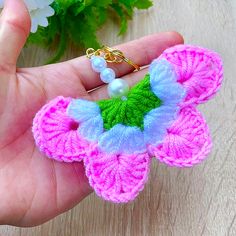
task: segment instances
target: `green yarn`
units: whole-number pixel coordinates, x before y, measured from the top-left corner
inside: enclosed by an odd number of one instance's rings
[[[101,110],[101,114],[103,118],[104,123],[104,127],[107,131],[117,124],[121,124],[129,126],[134,126],[138,127],[143,131],[143,123],[144,117],[147,113],[153,109],[161,106],[162,102],[151,90],[150,85],[150,76],[151,75],[147,74],[142,81],[141,81],[136,85],[132,88],[127,96],[127,100],[116,99],[102,100],[97,102]]]

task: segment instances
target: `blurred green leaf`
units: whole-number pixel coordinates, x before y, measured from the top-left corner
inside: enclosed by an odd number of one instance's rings
[[[146,9],[152,6],[152,1],[148,0],[56,0],[51,4],[55,11],[55,15],[49,18],[49,26],[45,28],[40,27],[36,33],[30,35],[27,42],[27,45],[31,43],[52,49],[55,48],[55,55],[48,62],[52,63],[60,59],[70,42],[77,46],[86,48],[91,47],[96,48],[101,47],[96,35],[97,30],[105,23],[108,18],[110,10],[113,9],[113,10],[120,20],[120,28],[119,35],[124,34],[127,30],[129,20],[132,19],[134,8],[142,9]]]
[[[137,0],[135,3],[135,7],[139,9],[147,9],[153,5],[153,2],[150,0]]]

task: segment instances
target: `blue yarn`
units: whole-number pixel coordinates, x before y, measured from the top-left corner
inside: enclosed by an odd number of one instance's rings
[[[172,65],[167,60],[161,59],[163,60],[154,60],[151,65],[149,70],[150,72],[150,83],[152,91],[156,96],[162,100],[161,106],[151,110],[145,116],[143,121],[144,125],[143,132],[139,127],[133,126],[129,126],[121,124],[117,124],[107,131],[104,128],[104,124],[100,109],[97,103],[80,99],[73,100],[69,106],[67,111],[69,116],[73,117],[76,121],[80,123],[78,130],[80,134],[86,139],[90,141],[96,141],[101,150],[110,154],[128,154],[143,153],[146,149],[146,145],[151,144],[156,145],[162,142],[166,134],[168,129],[176,118],[179,110],[178,104],[185,98],[185,90],[177,81],[177,76]]]
[[[100,110],[99,106],[94,102],[89,101],[81,99],[73,99],[69,106],[66,113],[76,121],[80,123],[78,130],[81,136],[85,138],[90,141],[94,141],[98,140],[98,139],[103,132],[103,121]]]
[[[98,144],[101,150],[111,154],[131,154],[143,152],[146,150],[146,144],[144,141],[144,135],[140,128],[127,126],[120,124],[118,124],[114,126],[108,131],[104,132],[101,136],[98,141]]]
[[[177,82],[177,76],[175,72],[174,68],[167,60],[163,59],[156,59],[151,63],[149,71],[150,71],[150,82],[153,93],[162,100],[164,106],[165,105],[176,105],[182,101],[186,94],[186,91],[182,85]]]
[[[162,106],[152,110],[145,116],[144,121],[144,136],[146,144],[151,144],[156,145],[162,142],[167,132],[168,127],[170,127],[174,120],[175,120],[179,110],[178,104],[185,98],[186,92],[182,85],[177,82],[177,76],[175,72],[174,68],[167,60],[163,59],[155,59],[151,64],[149,69],[150,75],[150,80],[151,88],[154,94],[159,97],[162,101]]]
[[[155,109],[154,109],[147,114],[144,119],[144,138],[146,143],[156,145],[162,142],[167,132],[167,128],[170,127],[173,122],[176,118],[177,113],[179,109],[175,106],[166,106],[164,105],[160,107]]]

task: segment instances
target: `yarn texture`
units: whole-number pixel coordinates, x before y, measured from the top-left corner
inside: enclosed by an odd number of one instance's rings
[[[99,196],[106,200],[118,203],[125,203],[134,199],[144,187],[148,177],[151,159],[154,158],[170,166],[183,167],[190,167],[203,161],[210,152],[212,145],[209,129],[205,120],[197,109],[197,105],[205,102],[214,96],[221,86],[223,75],[223,64],[219,55],[207,49],[189,45],[178,45],[164,51],[160,57],[153,61],[149,68],[149,72],[142,81],[132,88],[126,100],[111,99],[94,102],[78,99],[59,97],[45,105],[37,114],[33,122],[33,133],[37,145],[48,157],[61,161],[70,162],[83,160],[87,176],[92,187]]]
[[[98,139],[103,132],[103,121],[100,113],[100,109],[96,103],[90,101],[79,99],[73,99],[70,103],[67,109],[67,114],[80,124],[78,128],[80,135],[90,141],[94,141]]]
[[[144,123],[143,125],[144,116],[150,111],[155,108],[160,107],[162,102],[152,91],[150,85],[150,76],[148,73],[143,80],[131,89],[127,96],[126,100],[116,99],[102,100],[98,102],[103,120],[105,129],[108,130],[117,124],[121,124],[129,126],[139,127],[142,131],[144,128]]]
[[[88,143],[81,137],[77,131],[78,124],[66,114],[66,110],[68,106],[71,101],[71,98],[65,98],[61,96],[56,98],[46,105],[38,112],[33,121],[33,127],[32,129],[36,143],[40,150],[46,154],[50,158],[54,159],[58,161],[70,162],[77,161],[81,161],[86,155],[86,150],[88,147]]]
[[[119,122],[123,122],[134,110],[139,112],[143,128],[136,126],[132,126],[122,123],[115,124],[111,129],[106,130],[104,126],[104,120],[110,119],[110,113],[104,113],[103,114],[97,103],[80,99],[73,100],[70,104],[68,110],[68,115],[70,116],[80,124],[78,131],[82,137],[89,141],[95,142],[97,141],[99,148],[106,153],[111,154],[125,155],[140,154],[146,151],[149,144],[157,145],[163,140],[168,128],[175,120],[179,109],[178,104],[182,101],[185,96],[186,90],[177,81],[177,76],[172,65],[167,60],[163,59],[161,60],[155,60],[150,67],[150,77],[148,74],[144,80],[137,84],[130,92],[126,99],[126,100],[120,98],[118,108],[122,107],[126,108],[122,110],[112,106],[113,100],[106,100],[102,101],[103,108],[104,107],[108,106],[110,112],[114,109],[115,113],[112,118],[118,117]],[[138,105],[138,95],[140,99],[145,97],[145,103],[142,105]],[[144,95],[149,88],[148,94],[154,102],[150,101],[148,106],[149,97]],[[133,120],[135,120],[136,116],[133,112]],[[158,96],[162,97],[161,103]],[[152,110],[150,105],[155,106]],[[144,106],[146,103],[146,109]]]
[[[147,153],[134,155],[109,155],[102,152],[98,149],[97,145],[94,145],[89,149],[87,157],[84,160],[85,167],[87,176],[90,184],[98,195],[106,200],[111,201],[117,203],[125,203],[134,199],[142,189],[143,189],[148,177],[151,159]]]
[[[208,127],[204,119],[201,115],[199,111],[194,107],[189,106],[182,108],[177,119],[172,126],[168,129],[168,133],[165,137],[163,143],[156,147],[152,145],[149,149],[149,152],[160,161],[165,163],[171,166],[184,167],[189,167],[202,161],[209,153],[212,147],[212,143]]]
[[[174,67],[177,74],[178,82],[187,88],[188,92],[183,105],[194,104],[196,105],[207,101],[214,96],[219,89],[222,83],[223,77],[223,64],[222,60],[218,54],[214,52],[207,49],[196,46],[186,45],[178,45],[164,51],[160,58],[164,58],[171,63]]]

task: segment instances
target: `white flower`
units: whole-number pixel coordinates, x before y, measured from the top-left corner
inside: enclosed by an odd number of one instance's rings
[[[49,5],[55,0],[24,0],[26,4],[30,14],[31,18],[31,32],[34,33],[37,31],[38,27],[39,26],[46,27],[48,26],[48,22],[47,18],[55,14],[54,9]],[[3,8],[4,4],[4,0],[0,0],[0,8]]]

